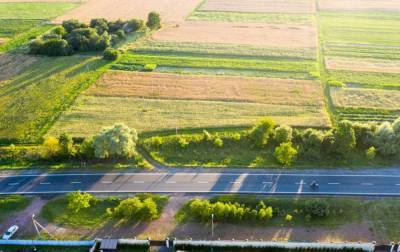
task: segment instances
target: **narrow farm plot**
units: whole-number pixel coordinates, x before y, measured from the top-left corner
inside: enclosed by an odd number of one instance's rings
[[[10,54],[6,53],[4,54],[0,54],[0,83],[20,73],[25,69],[31,66],[36,63],[39,59],[39,58],[31,56],[20,54]]]
[[[337,11],[379,11],[396,12],[400,12],[400,2],[396,0],[350,0],[352,1],[346,0],[318,0],[319,4],[319,8],[322,10]]]
[[[160,13],[163,22],[171,23],[182,22],[196,7],[199,3],[199,0],[154,0],[150,1],[146,0],[138,0],[134,1],[130,0],[88,0],[79,7],[56,18],[54,22],[59,23],[65,20],[72,19],[76,19],[82,22],[88,22],[93,18],[101,17],[110,20],[115,20],[119,19],[126,20],[136,18],[146,19],[149,12],[155,11]]]
[[[227,101],[237,101],[287,105],[310,106],[323,106],[323,102],[320,84],[314,81],[282,79],[262,78],[228,77],[186,75],[155,73],[132,72],[116,71],[109,71],[102,76],[94,85],[85,92],[86,95],[99,96],[119,96],[164,99],[179,99],[202,100]],[[294,99],[288,100],[287,98],[295,94],[302,95]]]
[[[400,91],[392,90],[374,89],[352,88],[331,88],[331,95],[333,102],[336,107],[349,108],[370,108],[374,109],[395,110],[399,110],[400,106]]]
[[[74,136],[89,136],[95,134],[103,127],[111,125],[117,122],[123,122],[141,132],[175,129],[250,125],[262,116],[270,116],[280,123],[285,123],[293,125],[322,127],[331,125],[323,106],[322,88],[318,83],[311,81],[301,81],[260,78],[245,78],[205,76],[194,76],[154,73],[136,73],[112,72],[105,75],[83,95],[79,98],[71,109],[63,114],[53,127],[49,134],[55,135],[66,132]]]
[[[153,35],[153,39],[160,41],[177,42],[192,42],[215,43],[243,44],[248,45],[254,45],[290,48],[316,48],[316,31],[315,27],[306,25],[274,25],[262,23],[213,22],[204,22],[188,21],[178,26],[174,26],[163,29]]]
[[[263,0],[208,0],[198,9],[205,11],[215,11],[244,12],[275,13],[313,13],[315,10],[314,1],[310,0],[271,0],[267,1]]]
[[[359,72],[366,72],[389,73],[400,73],[400,61],[396,60],[389,60],[369,59],[365,58],[365,59],[356,58],[334,57],[325,57],[325,61],[327,69],[336,70],[349,70]]]
[[[44,2],[46,1],[18,2],[9,2],[11,1],[4,2],[0,1],[0,19],[51,19],[60,15],[67,11],[73,9],[81,4],[77,1],[67,1],[63,2],[59,1],[52,1]]]

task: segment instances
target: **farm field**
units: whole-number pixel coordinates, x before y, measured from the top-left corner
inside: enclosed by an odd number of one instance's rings
[[[365,59],[355,58],[333,57],[326,57],[325,62],[328,70],[348,70],[356,72],[365,72],[388,73],[400,73],[400,61],[390,60],[375,59],[371,59],[363,58]]]
[[[205,22],[188,21],[178,26],[165,28],[153,35],[153,39],[157,41],[178,42],[191,42],[214,43],[220,43],[243,44],[289,48],[316,48],[316,31],[313,26],[299,25],[273,25],[261,23],[247,23],[245,24],[233,22]]]
[[[73,107],[62,115],[49,133],[56,135],[62,132],[67,132],[72,135],[81,137],[90,135],[97,132],[103,127],[116,122],[123,122],[141,132],[191,128],[238,126],[250,125],[260,117],[269,115],[279,122],[294,125],[312,125],[320,127],[330,126],[329,118],[323,108],[322,89],[319,84],[311,81],[296,81],[254,78],[226,78],[207,76],[188,76],[156,73],[146,74],[138,73],[108,72],[94,85],[78,99]],[[258,92],[260,85],[273,85],[262,92]],[[305,93],[304,97],[298,96],[299,92]]]
[[[168,23],[178,23],[183,21],[188,14],[199,4],[200,0],[155,0],[151,1],[145,0],[138,0],[134,1],[128,0],[121,0],[116,4],[114,0],[88,0],[81,5],[81,6],[58,17],[53,21],[56,23],[60,23],[65,20],[76,19],[82,22],[88,22],[93,18],[101,17],[110,20],[115,20],[119,19],[126,20],[136,18],[146,19],[149,12],[154,11],[160,13],[162,20]]]
[[[28,67],[32,66],[33,64],[38,62],[41,59],[36,57],[25,55],[19,54],[15,54],[3,53],[5,54],[0,54],[0,83],[11,78],[12,77],[23,71]]]
[[[393,0],[354,0],[350,1],[344,0],[319,0],[319,6],[321,10],[338,11],[388,11],[393,12],[400,11],[400,5],[399,1]]]

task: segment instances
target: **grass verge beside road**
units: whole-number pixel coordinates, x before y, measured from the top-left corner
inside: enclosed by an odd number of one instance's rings
[[[24,209],[25,208],[29,205],[30,201],[30,199],[19,195],[14,195],[10,196],[1,196],[0,199],[0,220],[10,216],[12,214]]]

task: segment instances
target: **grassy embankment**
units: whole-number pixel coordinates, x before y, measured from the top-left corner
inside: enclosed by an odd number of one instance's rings
[[[17,212],[22,210],[28,206],[30,202],[30,199],[22,196],[16,195],[12,195],[14,196],[1,196],[0,199],[0,220]]]
[[[395,199],[374,199],[370,200],[353,198],[318,198],[328,204],[328,215],[324,217],[307,218],[305,212],[306,202],[312,198],[275,198],[265,197],[228,195],[226,196],[218,196],[210,199],[210,203],[216,202],[235,203],[243,204],[252,208],[255,208],[260,200],[264,201],[265,205],[273,207],[273,217],[266,222],[241,222],[240,225],[247,225],[251,226],[258,225],[262,226],[291,227],[301,226],[308,227],[316,227],[335,228],[342,225],[365,222],[369,223],[371,231],[379,237],[384,237],[384,239],[390,241],[397,238],[400,234],[399,230],[396,228],[399,224],[400,203]],[[192,217],[187,203],[176,215],[176,219],[179,223],[192,222],[198,221]],[[288,222],[285,218],[288,213],[294,218]],[[218,219],[214,221],[218,224]]]

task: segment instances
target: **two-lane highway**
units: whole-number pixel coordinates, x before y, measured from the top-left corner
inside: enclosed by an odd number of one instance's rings
[[[32,175],[0,176],[0,194],[30,194],[53,193],[64,193],[78,190],[96,193],[141,192],[168,193],[244,193],[267,194],[306,194],[339,195],[392,196],[400,196],[400,176],[387,175],[342,175],[292,174],[263,174],[241,173],[214,173],[208,172],[200,173],[190,172],[188,173],[116,173],[94,174],[54,174]],[[314,190],[308,185],[313,181],[317,181],[319,188]]]

